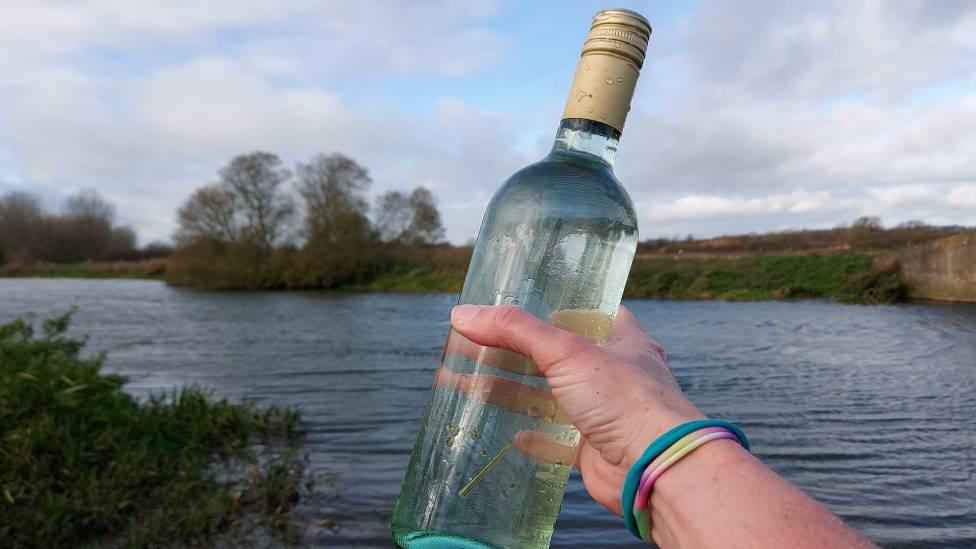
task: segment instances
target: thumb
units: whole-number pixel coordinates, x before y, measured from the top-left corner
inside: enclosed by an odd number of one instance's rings
[[[581,337],[550,325],[524,310],[514,306],[493,306],[461,305],[454,308],[451,318],[452,327],[462,335],[480,345],[505,349],[518,353],[531,359],[545,375],[553,366],[572,358],[595,351],[596,347]]]

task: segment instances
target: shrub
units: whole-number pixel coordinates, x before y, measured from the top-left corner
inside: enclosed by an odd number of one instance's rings
[[[299,414],[291,409],[264,408],[214,399],[207,391],[191,387],[139,401],[123,391],[124,377],[100,373],[103,357],[81,358],[83,342],[64,336],[71,318],[67,315],[43,322],[40,336],[22,319],[0,326],[0,539],[5,547],[48,547],[96,544],[143,546],[200,544],[219,534],[233,531],[236,523],[256,513],[275,532],[291,533],[285,503],[295,501],[303,464],[294,458],[300,434]],[[277,450],[271,459],[259,459],[253,448],[259,442]]]

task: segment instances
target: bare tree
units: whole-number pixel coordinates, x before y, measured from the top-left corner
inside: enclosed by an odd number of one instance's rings
[[[93,189],[85,188],[67,198],[63,208],[64,216],[69,218],[111,225],[115,218],[115,207],[103,199],[100,193]]]
[[[436,205],[436,201],[431,191],[423,187],[417,187],[410,195],[408,200],[412,211],[412,219],[409,230],[410,237],[413,243],[422,244],[434,244],[444,240],[445,232]]]
[[[0,261],[43,261],[61,263],[132,257],[136,250],[136,234],[130,227],[114,227],[115,208],[93,189],[84,189],[66,198],[60,215],[43,212],[37,198],[25,193],[8,193],[0,198]]]
[[[240,230],[237,218],[237,206],[234,194],[220,183],[214,183],[196,190],[184,203],[178,211],[178,229],[174,238],[182,247],[200,241],[221,242],[229,243],[237,240]]]
[[[367,217],[368,204],[364,196],[372,182],[367,170],[351,159],[339,153],[319,154],[308,163],[297,166],[299,192],[305,202],[305,234],[309,248],[316,248],[342,242],[361,242],[373,239],[373,232]]]
[[[37,226],[43,215],[38,198],[34,195],[23,192],[13,191],[0,196],[0,262],[21,261],[30,261],[35,259],[36,249]]]
[[[443,240],[444,231],[436,205],[436,201],[430,190],[418,186],[408,196],[396,190],[388,192],[378,198],[376,224],[383,241],[413,244],[434,244]]]
[[[66,199],[63,207],[62,226],[56,233],[60,233],[59,238],[62,242],[55,247],[61,250],[52,260],[69,262],[82,261],[90,261],[104,258],[111,244],[112,236],[112,227],[115,216],[115,207],[109,203],[94,189],[83,189]],[[62,256],[60,252],[67,254]]]
[[[270,251],[280,241],[284,239],[294,215],[294,203],[281,186],[291,178],[290,171],[281,167],[281,160],[277,155],[265,152],[255,152],[235,157],[228,166],[220,170],[220,180],[234,196],[237,211],[242,219],[240,237]]]
[[[409,200],[405,194],[399,191],[390,191],[378,197],[376,208],[376,220],[375,225],[381,239],[386,242],[397,242],[405,240],[413,217]]]
[[[882,230],[882,222],[879,216],[863,216],[858,218],[852,223],[851,227],[855,229],[870,230]]]

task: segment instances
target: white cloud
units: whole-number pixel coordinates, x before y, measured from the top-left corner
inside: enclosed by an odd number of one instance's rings
[[[46,0],[15,0],[4,3],[0,26],[0,69],[22,67],[25,61],[80,60],[89,55],[115,50],[147,56],[168,55],[184,58],[226,50],[255,60],[257,67],[273,59],[273,69],[280,70],[282,66],[327,75],[357,78],[388,72],[399,74],[468,74],[497,61],[505,46],[504,37],[480,24],[499,9],[497,0],[427,0],[423,2],[374,1],[370,2],[327,2],[311,0],[219,0],[204,2],[193,0],[145,0],[137,2],[110,0],[83,0],[72,3]]]
[[[214,178],[217,169],[235,154],[260,149],[279,153],[287,163],[306,160],[317,152],[339,150],[351,155],[372,169],[379,189],[428,184],[460,215],[451,230],[461,240],[475,233],[483,202],[464,199],[473,182],[467,159],[477,147],[504,144],[503,133],[476,127],[481,122],[499,123],[494,115],[475,113],[456,99],[434,109],[434,121],[406,114],[389,105],[355,107],[347,100],[348,90],[369,89],[386,77],[469,74],[497,62],[505,47],[505,39],[481,23],[496,11],[495,2],[430,1],[422,7],[393,1],[364,3],[282,2],[119,2],[94,0],[76,3],[19,2],[4,6],[0,28],[0,143],[15,161],[4,163],[34,191],[51,198],[84,186],[95,187],[117,204],[122,221],[135,225],[146,240],[169,237],[177,205],[196,187]],[[479,174],[495,174],[495,183],[518,164],[507,150],[483,162]],[[131,56],[142,66],[103,66],[98,58],[105,54]],[[223,33],[240,35],[225,40]]]
[[[526,113],[558,112],[558,105],[525,104],[525,112],[485,112],[457,90],[406,109],[409,81],[428,78],[474,78],[489,68],[519,61],[493,18],[502,8],[498,1],[432,0],[428,2],[191,1],[125,2],[94,0],[70,3],[26,1],[4,3],[0,22],[0,177],[51,198],[91,185],[116,202],[123,221],[134,224],[146,239],[168,237],[177,205],[194,188],[210,180],[232,155],[256,149],[275,151],[290,165],[320,151],[344,151],[370,168],[378,191],[424,185],[437,192],[451,238],[461,243],[476,232],[486,200],[505,177],[544,151],[549,134],[525,135]],[[704,3],[678,26],[657,25],[622,145],[617,169],[639,208],[643,236],[743,232],[806,226],[831,226],[861,215],[881,215],[889,224],[915,218],[938,223],[976,223],[976,6],[965,2]],[[537,40],[561,29],[539,27]]]
[[[792,213],[808,213],[834,209],[839,206],[826,191],[814,192],[797,191],[789,194],[777,194],[749,198],[738,196],[729,196],[698,194],[687,195],[668,203],[658,204],[645,204],[641,212],[653,222],[694,219],[748,217],[767,214]]]
[[[976,31],[976,5],[963,2],[846,2],[770,4],[766,2],[708,3],[686,20],[682,29],[656,29],[621,152],[621,176],[640,206],[645,235],[653,236],[663,231],[704,235],[802,226],[830,226],[856,215],[880,215],[890,223],[915,217],[934,222],[976,224],[976,212],[965,209],[970,191],[964,182],[976,180]],[[896,197],[915,191],[919,200],[901,200]],[[936,100],[918,100],[934,93]]]

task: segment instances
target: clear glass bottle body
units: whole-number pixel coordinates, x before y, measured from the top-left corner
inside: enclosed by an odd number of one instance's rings
[[[396,545],[405,549],[433,547],[547,548],[561,503],[578,434],[553,401],[544,378],[530,361],[513,353],[479,346],[451,331],[412,455],[391,524]],[[605,339],[621,298],[637,244],[637,223],[631,200],[612,172],[619,132],[604,124],[571,118],[562,123],[552,152],[544,159],[519,171],[505,182],[488,206],[459,302],[469,304],[516,305],[547,321],[574,331],[598,343]],[[530,444],[511,444],[520,432],[529,432],[540,450],[533,451]]]

